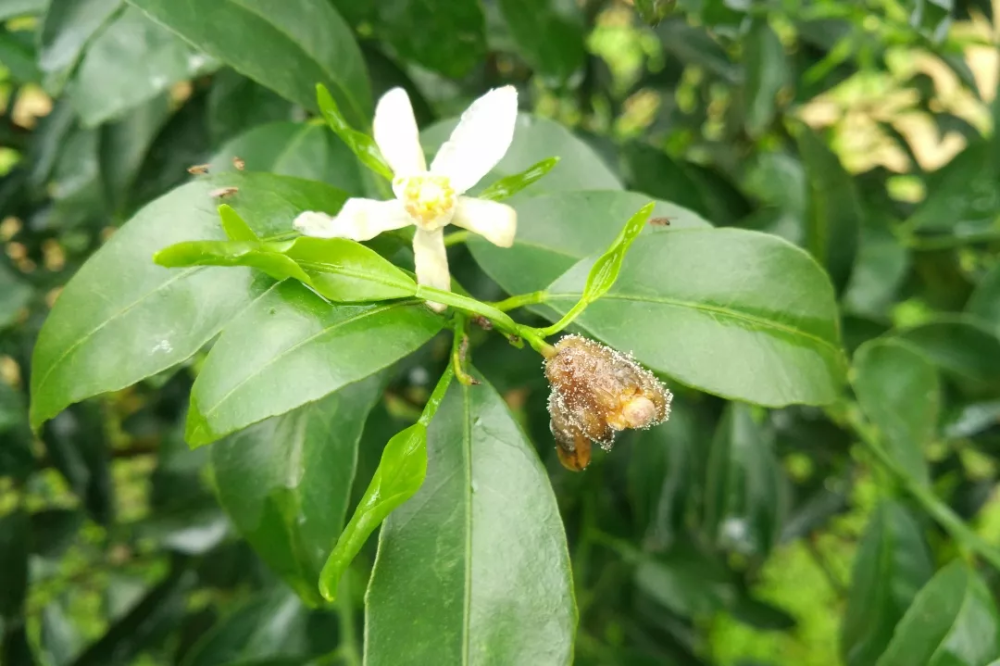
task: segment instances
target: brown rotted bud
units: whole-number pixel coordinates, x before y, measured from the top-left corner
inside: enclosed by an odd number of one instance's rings
[[[590,459],[591,442],[597,442],[604,450],[610,450],[617,432],[627,429],[644,429],[665,421],[669,416],[672,394],[654,375],[636,363],[631,357],[586,338],[570,335],[561,339],[545,362],[545,373],[551,385],[551,393],[549,398],[550,426],[555,439],[560,460],[568,469],[579,471],[586,467]]]

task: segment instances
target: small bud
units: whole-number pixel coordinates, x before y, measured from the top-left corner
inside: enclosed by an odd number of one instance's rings
[[[590,442],[596,442],[606,450],[610,450],[617,432],[628,429],[644,429],[665,421],[669,416],[672,394],[653,374],[636,363],[631,357],[586,338],[572,335],[563,338],[555,345],[554,352],[545,362],[545,372],[552,389],[549,400],[550,426],[559,448],[560,460],[568,469],[582,470],[590,460]]]

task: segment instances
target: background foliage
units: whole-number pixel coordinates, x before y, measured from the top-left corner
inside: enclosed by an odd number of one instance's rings
[[[803,325],[810,336],[786,338],[750,317],[737,328],[627,298],[599,301],[579,320],[583,329],[664,370],[677,395],[669,424],[623,439],[581,475],[562,470],[553,450],[538,357],[477,331],[471,353],[488,386],[452,390],[433,426],[444,440],[461,436],[460,403],[472,400],[491,434],[517,443],[509,452],[475,440],[482,485],[510,492],[509,512],[470,502],[486,533],[519,534],[566,572],[565,555],[544,540],[544,527],[559,530],[545,483],[550,479],[569,544],[578,623],[573,651],[579,664],[986,665],[1000,657],[1000,499],[995,491],[1000,440],[1000,147],[997,137],[997,33],[989,0],[635,0],[379,0],[0,0],[0,243],[0,618],[3,664],[361,664],[364,632],[380,647],[366,661],[419,659],[451,640],[456,620],[420,587],[420,571],[386,554],[362,604],[377,545],[372,538],[348,572],[334,606],[322,607],[314,583],[336,532],[358,502],[390,437],[415,422],[449,353],[450,341],[420,309],[389,317],[362,342],[345,335],[304,350],[300,368],[322,366],[328,349],[344,344],[390,369],[300,408],[308,391],[327,394],[360,374],[295,385],[292,396],[267,394],[270,376],[229,401],[233,371],[266,362],[275,308],[300,314],[303,336],[316,313],[296,285],[247,282],[245,273],[214,270],[172,287],[142,282],[152,253],[169,243],[220,231],[209,191],[221,185],[240,185],[238,208],[259,233],[272,217],[339,196],[327,187],[293,188],[269,173],[322,181],[353,195],[372,191],[371,176],[316,115],[315,84],[324,83],[350,122],[365,128],[377,95],[398,84],[409,91],[428,149],[441,144],[466,104],[491,86],[515,84],[524,113],[515,144],[495,175],[507,175],[554,154],[563,162],[518,204],[519,245],[503,251],[477,239],[451,250],[452,271],[465,287],[486,300],[547,287],[580,260],[605,248],[631,213],[653,197],[673,229],[635,244],[618,284],[659,283],[662,299],[725,300],[729,307]],[[547,663],[564,647],[506,631],[500,613],[470,620],[505,663]],[[460,549],[459,536],[404,506],[385,526],[384,538],[415,542],[433,565],[435,548]],[[502,542],[482,545],[478,567],[511,590],[557,585],[502,558]],[[466,464],[452,448],[428,474],[443,512],[463,500],[448,471]],[[85,307],[58,310],[40,342],[38,332],[66,282],[102,244],[105,248],[66,291]],[[194,377],[203,426],[188,439],[220,442],[190,451],[183,438]],[[163,297],[107,324],[105,310],[152,288]],[[829,286],[813,264],[772,237],[803,247],[827,270],[839,309],[824,307]],[[215,341],[211,362],[200,349],[239,313],[242,326]],[[218,176],[192,180],[186,168],[203,162]],[[568,309],[573,301],[556,298],[535,316]],[[523,617],[550,618],[552,610],[518,606]],[[402,629],[420,613],[431,623],[417,632]],[[165,326],[177,329],[169,341],[148,337]],[[248,173],[234,174],[233,156],[245,159]],[[711,225],[726,231],[670,235]],[[390,329],[404,316],[408,338]],[[187,317],[193,298],[206,316]]]

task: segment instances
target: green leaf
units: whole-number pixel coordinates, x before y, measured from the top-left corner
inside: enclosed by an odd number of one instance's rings
[[[744,41],[744,55],[746,74],[745,88],[746,102],[745,120],[747,132],[753,137],[757,137],[765,133],[775,118],[776,110],[776,97],[780,90],[788,83],[790,76],[783,46],[779,38],[766,19],[758,17],[753,20]]]
[[[965,149],[937,171],[929,176],[926,185],[927,196],[906,222],[906,227],[919,234],[954,238],[957,242],[996,238],[1000,230],[995,223],[1000,210],[1000,185],[998,181],[998,162],[992,144],[983,138],[969,143]]]
[[[307,109],[316,110],[315,88],[318,81],[332,90],[348,118],[355,124],[367,123],[372,110],[369,85],[360,51],[350,29],[328,0],[189,0],[183,3],[172,0],[128,0],[134,5],[208,54]]]
[[[215,666],[239,663],[246,659],[265,659],[297,651],[307,629],[308,616],[301,602],[283,587],[254,595],[214,625],[191,649],[185,656],[181,666]]]
[[[32,295],[31,287],[0,263],[0,331],[16,323],[22,314],[22,309],[28,305]]]
[[[509,198],[541,179],[559,163],[560,157],[551,157],[537,163],[520,173],[497,180],[480,193],[477,198],[498,201]]]
[[[252,230],[243,218],[229,205],[223,204],[218,209],[223,229],[230,241],[239,241],[254,242],[260,240],[256,233]]]
[[[6,77],[23,84],[38,84],[41,80],[41,74],[36,65],[36,52],[34,44],[34,32],[26,30],[9,30],[4,28],[0,30],[0,63],[3,63]]]
[[[145,207],[84,264],[65,288],[42,329],[33,356],[31,420],[34,429],[72,403],[106,392],[120,389],[186,360],[269,286],[269,280],[254,279],[248,270],[225,268],[195,268],[183,271],[163,269],[152,262],[152,253],[179,241],[224,239],[211,193],[221,185],[239,187],[228,203],[241,213],[257,233],[265,237],[291,231],[293,218],[306,209],[336,212],[347,197],[326,185],[265,174],[224,174],[215,179],[201,179],[174,191]]]
[[[966,304],[965,312],[978,317],[991,326],[996,335],[1000,335],[1000,264],[983,277]],[[4,309],[0,305],[0,313]]]
[[[99,30],[121,6],[123,0],[51,0],[40,30],[39,67],[46,75],[45,88],[52,95],[58,94],[74,69],[87,44]]]
[[[245,266],[257,269],[278,280],[294,278],[306,283],[312,282],[309,277],[295,261],[276,250],[267,250],[277,244],[265,244],[258,241],[248,242],[218,241],[186,241],[169,246],[156,253],[153,258],[158,265],[170,268],[177,268],[199,266]]]
[[[717,611],[733,605],[736,599],[735,576],[717,559],[700,552],[690,544],[679,544],[668,552],[654,557],[647,557],[640,561],[634,572],[634,579],[636,587],[679,616],[691,618],[706,617]]]
[[[897,627],[886,651],[878,660],[877,666],[984,666],[1000,652],[1000,621],[995,604],[988,589],[979,576],[964,563],[956,560],[938,572],[918,594]]]
[[[94,127],[110,119],[119,117],[133,108],[168,90],[175,84],[213,70],[218,66],[216,62],[193,49],[185,42],[135,8],[128,7],[97,35],[89,46],[67,91],[84,127]]]
[[[486,57],[485,19],[481,5],[477,0],[381,0],[377,3],[379,18],[376,24],[376,34],[391,45],[402,59],[414,62],[451,78],[458,78],[467,74]]]
[[[313,124],[303,124],[287,122],[277,122],[258,126],[230,141],[217,151],[210,163],[210,174],[236,171],[233,161],[237,157],[243,160],[245,170],[252,172],[267,172],[325,182],[337,187],[350,195],[359,196],[366,192],[361,168],[346,146],[325,127]]]
[[[876,339],[863,344],[855,353],[852,381],[860,406],[879,431],[880,440],[886,451],[914,480],[925,485],[929,484],[929,472],[925,454],[935,435],[941,401],[941,389],[936,369],[920,351],[901,341],[890,339]]]
[[[21,615],[28,588],[28,567],[30,536],[28,515],[22,511],[15,511],[0,518],[0,566],[4,573],[0,580],[0,620],[12,621]]]
[[[410,301],[365,306],[332,305],[297,282],[291,281],[278,284],[233,320],[212,350],[193,387],[186,434],[189,445],[200,446],[266,418],[282,414],[371,375],[415,350],[441,329],[444,321],[424,306]]]
[[[373,250],[356,242],[339,238],[326,239],[309,237],[300,237],[292,242],[283,252],[289,258],[296,262],[309,274],[311,286],[322,295],[336,302],[352,302],[375,301],[411,297],[416,293],[416,284],[410,276]]]
[[[519,294],[543,289],[583,258],[600,253],[612,243],[619,234],[621,221],[626,220],[649,201],[649,197],[633,192],[566,192],[517,200],[514,206],[518,214],[517,234],[512,248],[498,248],[484,239],[474,236],[467,242],[474,257],[481,267],[509,293]],[[657,201],[652,216],[669,219],[671,229],[709,227],[708,222],[690,211],[669,203]],[[642,232],[645,239],[664,232],[664,227],[651,227]],[[558,168],[553,173],[544,183],[555,178]]]
[[[220,145],[265,124],[293,120],[294,106],[288,101],[267,88],[226,66],[214,75],[207,100],[206,120],[213,145]],[[300,174],[283,174],[301,176]]]
[[[394,179],[392,169],[385,160],[372,137],[351,127],[326,87],[319,83],[317,87],[317,103],[322,114],[327,123],[334,132],[364,165],[390,182]]]
[[[334,600],[342,576],[369,536],[385,519],[393,511],[413,496],[423,484],[427,470],[427,427],[419,422],[393,436],[386,445],[379,464],[358,506],[325,564],[320,577],[320,593],[328,600]]]
[[[487,382],[471,387],[453,384],[429,428],[427,478],[419,492],[390,515],[381,529],[378,553],[366,597],[365,663],[371,666],[419,664],[567,664],[572,657],[576,615],[565,537],[555,498],[537,454],[496,392]]]
[[[882,319],[898,297],[899,287],[907,275],[911,264],[909,251],[885,225],[877,227],[871,224],[862,229],[861,241],[854,269],[842,298],[844,308],[852,312],[876,319]]]
[[[614,348],[633,352],[636,359],[686,385],[721,396],[773,407],[796,403],[829,404],[838,398],[846,369],[840,341],[839,317],[831,285],[825,273],[807,253],[772,235],[729,228],[725,229],[690,229],[649,233],[632,250],[613,289],[576,319],[577,325]],[[560,314],[568,310],[580,297],[592,260],[580,261],[548,287],[550,305]]]
[[[309,605],[318,606],[322,602],[317,587],[323,562],[344,522],[357,462],[357,449],[366,417],[381,392],[381,380],[373,377],[338,391],[318,401],[257,424],[217,442],[210,448],[219,501],[239,530],[267,564]]]
[[[934,567],[921,527],[901,505],[892,501],[883,501],[876,508],[864,533],[854,560],[849,597],[840,639],[840,651],[846,666],[865,666],[874,663],[889,644],[893,630],[920,589],[933,575]]]
[[[993,394],[1000,390],[1000,338],[974,318],[954,316],[933,321],[897,332],[900,338],[918,348],[944,373],[968,393],[974,395]]]
[[[698,66],[733,84],[741,79],[742,71],[730,58],[725,50],[713,37],[706,27],[689,25],[683,17],[678,16],[659,24],[655,31],[668,59],[675,59],[686,65]],[[653,0],[654,6],[664,0]]]
[[[626,253],[645,226],[655,206],[652,201],[644,206],[628,220],[619,235],[604,254],[599,257],[590,270],[581,300],[589,304],[602,297],[614,284],[620,272]]]
[[[557,122],[521,113],[518,117],[512,144],[501,160],[481,182],[488,183],[500,178],[520,174],[528,167],[555,155],[560,156],[560,161],[545,178],[524,190],[520,197],[550,192],[594,190],[622,190],[622,184],[592,148],[574,135],[563,125]],[[421,142],[430,163],[432,155],[447,141],[458,122],[458,117],[434,124],[421,132]],[[477,196],[478,186],[472,189],[472,195]]]
[[[737,552],[749,557],[764,557],[776,543],[780,532],[783,512],[783,493],[785,481],[768,435],[754,420],[749,407],[733,402],[725,412],[712,441],[707,473],[704,524],[710,540],[724,550]]]
[[[802,123],[797,129],[796,139],[808,180],[809,205],[806,230],[806,247],[826,268],[838,293],[846,286],[852,271],[858,246],[864,211],[852,177],[844,168],[838,158],[812,129]]]
[[[584,65],[585,55],[583,18],[579,8],[575,3],[558,0],[499,0],[498,5],[514,41],[519,48],[519,54],[540,74],[560,82],[565,81]]]

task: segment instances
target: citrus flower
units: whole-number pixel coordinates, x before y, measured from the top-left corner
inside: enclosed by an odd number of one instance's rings
[[[503,157],[512,142],[517,112],[517,92],[511,85],[491,90],[475,101],[464,113],[449,139],[440,149],[428,169],[420,144],[417,125],[408,95],[402,88],[394,88],[383,95],[377,104],[374,120],[374,139],[393,174],[392,188],[396,198],[388,201],[359,198],[350,198],[335,218],[320,212],[304,212],[295,219],[294,226],[305,235],[327,238],[346,238],[358,241],[368,240],[383,232],[411,225],[416,226],[413,244],[417,283],[450,291],[450,280],[443,230],[450,223],[481,235],[498,246],[511,247],[516,231],[516,213],[509,205],[462,195],[480,181]],[[432,303],[431,307],[440,310],[445,306]]]

